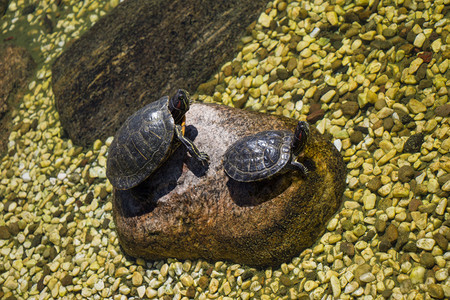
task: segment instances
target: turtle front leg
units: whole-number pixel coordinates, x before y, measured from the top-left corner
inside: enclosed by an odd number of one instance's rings
[[[301,163],[296,161],[292,161],[291,164],[293,168],[300,170],[301,173],[305,175],[307,175],[309,171],[306,166],[305,166]]]
[[[205,163],[209,162],[209,156],[207,153],[199,151],[199,150],[192,141],[184,136],[182,130],[182,126],[180,125],[175,125],[175,132],[178,138],[187,149],[191,156],[192,156],[203,163]]]

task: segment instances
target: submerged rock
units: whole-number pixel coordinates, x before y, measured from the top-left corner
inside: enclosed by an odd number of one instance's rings
[[[52,67],[52,84],[55,100],[61,123],[69,138],[76,144],[84,146],[92,144],[96,139],[104,139],[112,135],[132,112],[182,86],[187,89],[193,91],[214,74],[221,65],[233,56],[240,36],[251,23],[255,21],[268,2],[260,0],[201,1],[197,0],[169,1],[126,0],[121,3],[66,49]]]
[[[120,243],[127,254],[148,259],[156,259],[174,257],[180,259],[230,260],[237,263],[262,266],[279,264],[288,260],[313,244],[323,231],[327,222],[340,206],[345,184],[346,169],[341,156],[332,144],[324,139],[315,128],[311,128],[311,134],[301,160],[310,170],[306,178],[296,171],[260,182],[242,183],[230,179],[225,173],[222,166],[223,154],[230,145],[241,137],[264,130],[282,129],[294,131],[297,122],[283,117],[245,111],[219,105],[193,104],[186,115],[187,121],[186,135],[194,141],[198,147],[209,154],[211,159],[207,171],[186,153],[186,149],[181,147],[149,178],[137,187],[129,190],[114,190],[113,213]]]
[[[7,148],[8,139],[12,129],[11,125],[13,117],[13,112],[22,100],[24,90],[36,65],[30,53],[23,47],[12,45],[2,45],[0,48],[0,129],[0,158],[6,152]]]

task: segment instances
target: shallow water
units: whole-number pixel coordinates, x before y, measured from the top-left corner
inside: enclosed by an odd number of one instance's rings
[[[448,116],[440,116],[439,108],[448,105],[450,45],[449,1],[381,1],[375,11],[369,9],[374,1],[332,1],[270,2],[249,36],[243,37],[240,52],[221,68],[213,96],[197,91],[193,98],[207,102],[218,102],[305,120],[318,102],[325,116],[314,125],[339,147],[349,170],[343,207],[329,223],[326,232],[315,245],[279,267],[258,270],[228,262],[182,261],[171,259],[152,262],[126,257],[120,249],[111,216],[111,186],[105,177],[106,154],[112,139],[96,141],[91,148],[81,149],[65,138],[55,109],[51,83],[51,63],[71,43],[116,5],[118,1],[40,1],[32,11],[29,1],[12,1],[1,23],[0,41],[26,47],[39,64],[13,120],[15,130],[9,136],[8,152],[2,159],[0,190],[0,275],[1,297],[6,299],[93,298],[149,298],[296,299],[353,299],[413,299],[450,297],[448,240],[450,236],[448,202],[450,161],[448,153],[450,146]],[[405,142],[416,133],[424,133],[424,140],[418,153],[402,153]],[[20,130],[23,124],[32,123],[36,118],[39,122],[35,129]],[[357,107],[345,103],[358,102]]]

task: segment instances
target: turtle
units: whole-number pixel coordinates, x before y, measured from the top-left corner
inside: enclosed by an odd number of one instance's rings
[[[207,164],[209,160],[208,154],[200,151],[191,140],[184,136],[185,128],[185,114],[190,108],[190,98],[187,91],[180,89],[170,98],[166,96],[143,107],[130,116],[118,130],[110,146],[107,161],[106,175],[113,186],[121,191],[133,188],[142,182],[167,160],[180,144],[183,144],[191,155],[203,164]]]
[[[308,123],[303,121],[299,121],[296,127],[294,134],[290,131],[282,130],[274,130],[264,131],[251,135],[243,137],[231,145],[226,151],[224,155],[223,164],[224,169],[227,175],[236,181],[241,182],[249,182],[265,180],[277,174],[281,174],[291,170],[298,170],[305,175],[308,173],[308,168],[296,160],[302,152],[307,142],[310,133],[310,129]]]

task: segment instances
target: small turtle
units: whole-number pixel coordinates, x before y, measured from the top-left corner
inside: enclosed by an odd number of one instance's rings
[[[275,130],[259,132],[257,134],[244,137],[236,142],[227,149],[224,155],[223,165],[226,173],[233,179],[240,182],[247,182],[263,180],[284,172],[295,169],[300,170],[303,174],[307,174],[308,170],[305,166],[296,160],[303,150],[307,142],[310,131],[308,123],[300,121],[297,126],[294,134],[289,131]]]
[[[152,174],[175,150],[181,143],[185,146],[190,154],[202,163],[207,163],[210,157],[204,152],[200,152],[193,142],[184,136],[185,126],[185,113],[189,110],[190,102],[189,94],[185,90],[179,89],[173,97],[164,96],[158,100],[147,105],[136,112],[128,118],[118,131],[110,147],[107,162],[106,174],[112,185],[118,189],[123,190],[129,189],[139,184]]]

